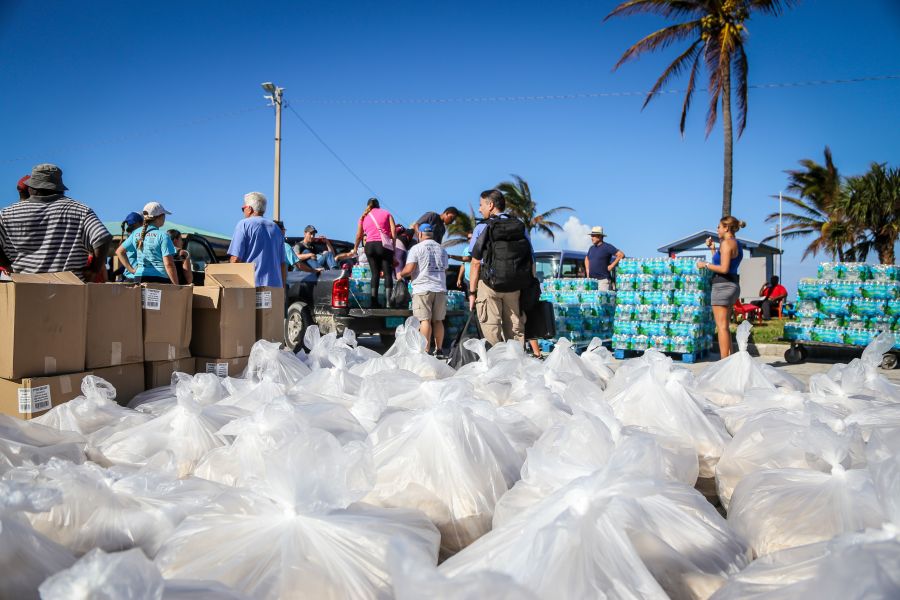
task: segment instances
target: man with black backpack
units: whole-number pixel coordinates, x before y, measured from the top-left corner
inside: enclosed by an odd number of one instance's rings
[[[498,190],[486,190],[480,196],[479,211],[485,220],[473,233],[471,249],[470,308],[476,312],[484,336],[487,342],[493,345],[505,340],[524,341],[524,318],[521,312],[520,300],[521,292],[533,283],[533,251],[524,223],[505,212],[506,204],[504,195]]]

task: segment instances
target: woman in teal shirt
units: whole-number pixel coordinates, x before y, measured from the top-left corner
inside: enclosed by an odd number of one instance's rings
[[[169,235],[160,229],[165,223],[166,215],[171,214],[159,202],[150,202],[143,208],[143,227],[133,232],[119,247],[116,252],[120,261],[128,272],[133,274],[135,283],[166,283],[179,284],[174,262],[176,251]],[[135,251],[137,255],[136,264],[132,265],[128,257],[129,251]]]

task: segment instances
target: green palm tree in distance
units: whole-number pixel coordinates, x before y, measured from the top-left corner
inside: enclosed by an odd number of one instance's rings
[[[523,220],[529,232],[537,231],[555,241],[555,233],[562,231],[562,226],[551,219],[556,215],[566,212],[573,212],[573,208],[566,206],[559,206],[546,211],[539,213],[537,209],[537,202],[533,199],[528,183],[518,175],[511,175],[514,181],[503,181],[495,187],[502,192],[506,198],[506,207],[509,214]]]
[[[846,182],[846,192],[840,202],[839,210],[848,220],[858,228],[866,231],[866,250],[873,249],[877,253],[879,262],[883,264],[894,264],[895,260],[894,246],[900,237],[900,169],[888,167],[884,164],[872,163],[868,172],[862,175],[848,178]],[[859,258],[865,261],[865,253]]]
[[[665,27],[645,37],[627,49],[612,70],[645,53],[662,50],[677,42],[689,42],[689,46],[666,68],[648,93],[643,106],[647,105],[671,79],[687,71],[689,76],[681,113],[680,130],[684,136],[686,118],[690,107],[702,61],[708,71],[709,79],[708,89],[710,100],[707,112],[706,133],[708,138],[716,122],[721,101],[724,141],[724,170],[722,216],[731,215],[733,162],[732,83],[736,83],[736,102],[739,137],[746,127],[748,99],[748,60],[744,49],[748,34],[745,23],[753,12],[777,16],[786,8],[796,4],[798,0],[627,0],[619,4],[605,19],[642,13],[648,13],[670,18],[687,18],[687,21]]]
[[[782,229],[783,239],[813,238],[805,250],[802,259],[822,252],[840,261],[855,261],[861,251],[863,260],[866,253],[865,244],[861,230],[844,217],[839,208],[844,197],[844,189],[842,177],[834,163],[831,150],[826,146],[824,152],[824,165],[808,158],[800,161],[801,169],[787,171],[789,184],[786,189],[789,194],[781,199],[793,209],[781,216],[789,224]],[[773,212],[766,217],[767,222],[778,222],[779,213]],[[763,238],[764,242],[778,238],[776,234]]]

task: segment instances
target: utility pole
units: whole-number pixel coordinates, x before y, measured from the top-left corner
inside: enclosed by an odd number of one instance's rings
[[[780,190],[779,195],[779,210],[778,233],[779,266],[779,282],[782,278],[783,252],[782,227],[783,209],[782,193]]]
[[[270,94],[264,97],[268,99],[275,108],[275,145],[274,168],[274,195],[273,199],[274,207],[273,214],[275,220],[281,220],[280,207],[280,173],[281,151],[281,117],[283,101],[283,93],[284,89],[276,86],[270,82],[261,84],[264,90]]]

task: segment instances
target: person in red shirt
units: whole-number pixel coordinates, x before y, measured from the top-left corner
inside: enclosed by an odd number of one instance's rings
[[[760,300],[753,301],[750,303],[761,308],[764,321],[771,318],[772,307],[776,307],[787,298],[788,294],[787,290],[781,284],[778,276],[772,276],[769,283],[763,285],[758,294],[763,298]]]

